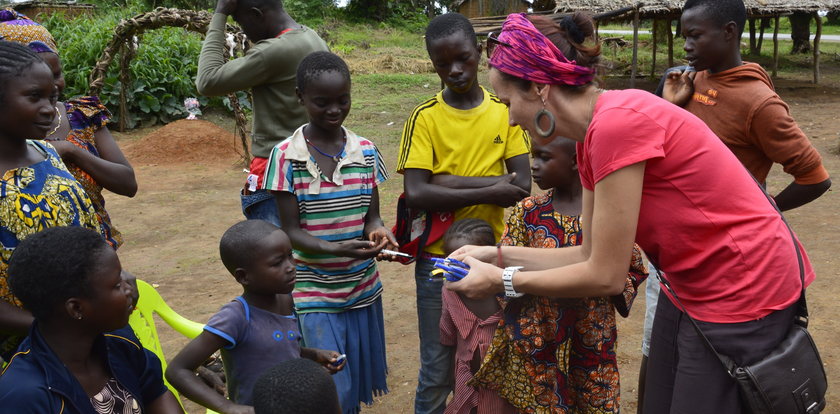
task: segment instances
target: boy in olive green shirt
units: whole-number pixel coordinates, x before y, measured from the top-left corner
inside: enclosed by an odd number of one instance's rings
[[[250,219],[262,219],[279,226],[279,218],[273,198],[269,193],[260,189],[268,155],[275,145],[285,139],[308,120],[305,110],[299,103],[295,91],[297,66],[303,58],[315,51],[327,51],[328,47],[315,31],[298,23],[285,11],[281,0],[219,0],[200,53],[196,86],[199,93],[206,96],[219,96],[250,88],[253,96],[253,123],[251,137],[251,152],[253,156],[247,181],[242,193],[243,214]],[[227,16],[231,16],[240,26],[253,45],[243,57],[228,61],[225,39],[225,27]]]

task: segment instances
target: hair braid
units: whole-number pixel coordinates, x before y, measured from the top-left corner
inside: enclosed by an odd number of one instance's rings
[[[20,76],[35,62],[42,62],[44,61],[34,52],[29,48],[14,42],[0,40],[0,102],[4,99],[6,85],[9,79]]]
[[[489,223],[480,219],[468,218],[455,221],[449,228],[444,235],[444,240],[455,238],[460,238],[467,240],[476,245],[495,245],[496,241],[493,229]]]

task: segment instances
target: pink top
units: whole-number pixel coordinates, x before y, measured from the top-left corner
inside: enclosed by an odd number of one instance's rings
[[[798,262],[789,231],[779,215],[738,160],[702,121],[681,108],[641,90],[606,91],[599,99],[584,142],[578,144],[577,156],[582,184],[588,190],[615,170],[647,160],[636,241],[664,272],[691,315],[699,320],[718,323],[734,323],[754,320],[792,304],[799,298],[801,287]],[[816,277],[803,249],[806,287]]]
[[[513,414],[517,413],[516,409],[508,403],[494,391],[484,388],[471,386],[466,383],[473,378],[470,364],[476,349],[483,360],[492,341],[494,334],[502,315],[501,308],[497,313],[482,321],[466,307],[458,294],[448,289],[442,289],[442,314],[440,322],[440,343],[445,346],[455,346],[455,390],[454,397],[446,407],[444,414],[469,414],[474,407],[479,407],[479,412],[487,414]]]

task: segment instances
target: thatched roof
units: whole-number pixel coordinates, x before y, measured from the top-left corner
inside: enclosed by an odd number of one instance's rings
[[[450,6],[447,8],[450,10],[456,10],[464,3],[469,0],[457,0],[450,2]],[[521,2],[530,5],[532,1],[526,0],[521,0]]]
[[[556,12],[568,12],[586,10],[598,13],[606,12],[641,3],[640,14],[645,15],[672,13],[679,14],[685,2],[684,0],[555,0],[556,6]],[[840,10],[840,0],[743,0],[749,15],[766,15],[787,14],[795,11],[814,12],[821,10]]]
[[[759,15],[763,14],[767,15],[780,14],[784,14],[796,11],[811,12],[815,12],[819,10],[840,10],[840,0],[744,0],[749,15]]]
[[[555,0],[556,6],[555,12],[569,12],[585,10],[595,13],[602,13],[636,5],[641,4],[640,13],[644,15],[668,13],[676,12],[680,10],[685,1],[673,0]]]

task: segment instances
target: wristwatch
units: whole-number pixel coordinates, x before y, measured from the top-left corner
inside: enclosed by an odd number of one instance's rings
[[[519,293],[514,290],[513,283],[513,278],[514,274],[522,268],[522,266],[514,266],[510,267],[506,267],[503,271],[502,278],[506,296],[512,298],[516,298],[520,297],[524,295],[523,293]]]

